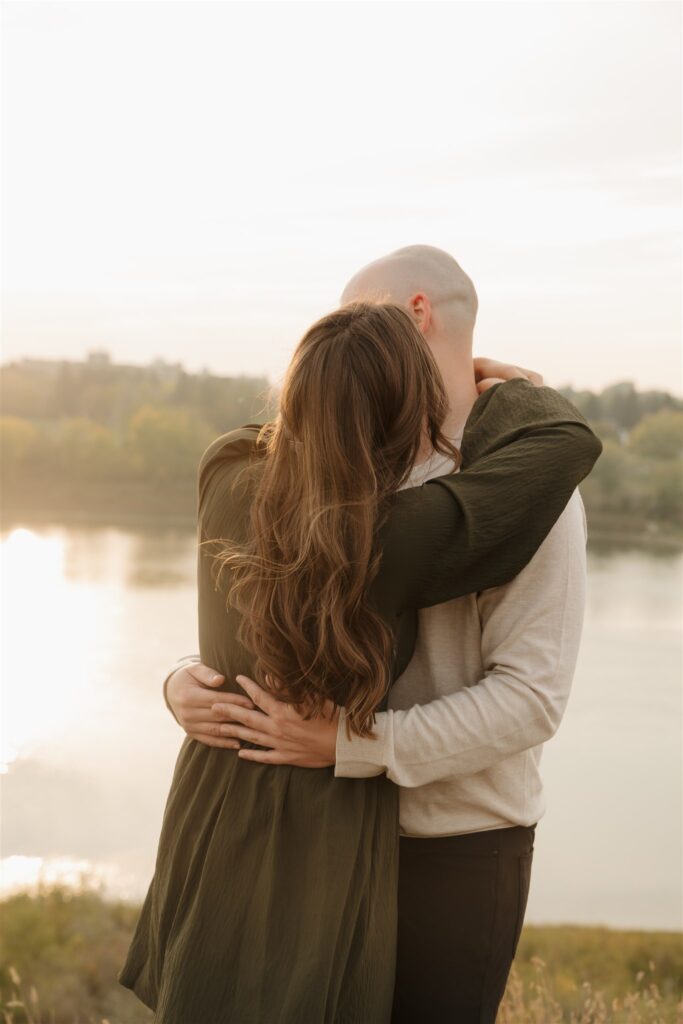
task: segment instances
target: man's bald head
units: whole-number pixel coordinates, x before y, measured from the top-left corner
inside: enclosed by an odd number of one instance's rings
[[[341,297],[342,304],[354,301],[391,301],[409,307],[412,298],[419,293],[426,295],[433,310],[432,321],[434,328],[456,340],[460,338],[470,340],[476,319],[478,304],[477,294],[472,281],[452,256],[440,249],[426,245],[411,245],[397,250],[368,264],[355,274],[345,287]]]

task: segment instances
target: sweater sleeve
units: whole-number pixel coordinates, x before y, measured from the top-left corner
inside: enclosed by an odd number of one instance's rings
[[[176,661],[164,679],[162,685],[162,693],[165,704],[168,710],[180,725],[179,721],[168,698],[168,684],[171,677],[178,669],[189,664],[198,663],[202,663],[199,654],[185,655]]]
[[[425,704],[377,714],[372,737],[348,736],[341,720],[338,731],[335,774],[344,777],[367,777],[385,772],[392,781],[404,787],[415,787],[486,770],[504,759],[547,741],[557,730],[568,699],[579,649],[585,599],[586,555],[586,530],[582,499],[577,491],[530,563],[506,586],[484,591],[476,597],[481,624],[481,646],[484,677],[465,688],[454,679],[453,692]]]
[[[561,514],[576,486],[589,474],[603,447],[575,406],[549,387],[536,388],[526,380],[517,379],[493,386],[478,399],[465,426],[462,443],[463,469],[394,494],[387,518],[380,529],[381,564],[370,594],[389,619],[409,610],[435,605],[456,597],[508,583],[529,562]]]

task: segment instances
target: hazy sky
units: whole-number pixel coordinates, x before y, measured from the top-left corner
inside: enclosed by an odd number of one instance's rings
[[[106,347],[118,361],[143,362],[157,356],[222,373],[281,373],[295,343],[312,321],[335,305],[345,282],[361,264],[397,247],[422,241],[448,249],[476,282],[480,303],[476,350],[538,367],[550,383],[599,387],[620,378],[681,391],[681,6],[676,2],[590,2],[324,3],[123,2],[35,3],[4,3],[4,361],[27,355],[79,359],[92,347]]]

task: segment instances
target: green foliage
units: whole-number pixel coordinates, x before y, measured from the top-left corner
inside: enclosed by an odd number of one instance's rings
[[[636,454],[656,459],[683,459],[683,412],[669,409],[663,409],[643,418],[632,431],[629,438],[629,446]]]
[[[1,368],[0,389],[5,414],[0,423],[3,441],[2,462],[3,483],[24,486],[40,479],[51,493],[60,484],[128,482],[140,481],[150,486],[193,484],[202,451],[216,436],[242,424],[267,419],[268,383],[264,378],[226,378],[187,374],[179,367],[158,362],[147,367],[119,366],[107,362],[106,358],[81,363],[26,361]]]
[[[266,379],[189,374],[180,367],[158,361],[146,367],[109,364],[106,355],[96,353],[84,363],[26,361],[5,366],[0,372],[0,390],[5,414],[0,423],[2,434],[2,481],[7,502],[22,514],[35,509],[61,517],[72,511],[80,517],[108,515],[158,516],[160,510],[189,523],[194,520],[196,471],[200,455],[214,437],[246,422],[264,422],[274,410]],[[615,521],[651,538],[658,527],[665,527],[672,535],[683,520],[683,402],[662,391],[638,392],[631,382],[620,382],[599,393],[562,389],[586,416],[604,443],[604,452],[581,489],[592,526],[598,516],[612,531]]]
[[[683,522],[683,472],[670,469],[670,465],[661,463],[652,466],[650,475],[651,497],[648,509],[648,513],[652,519],[679,523]]]
[[[683,469],[680,459],[656,459],[636,453],[632,447],[613,440],[604,440],[602,454],[589,478],[580,486],[589,516],[594,513],[628,516],[646,522],[679,525],[683,522]]]
[[[117,981],[139,913],[139,906],[107,900],[88,882],[75,890],[60,886],[42,886],[36,895],[18,894],[5,899],[1,906],[3,924],[0,945],[0,1011],[6,1024],[151,1024],[154,1015]],[[528,926],[522,933],[514,968],[497,1024],[670,1024],[678,1019],[683,973],[683,946],[677,933],[621,932],[603,928]]]
[[[654,390],[638,392],[632,382],[620,382],[605,388],[602,392],[580,391],[570,387],[560,389],[579,409],[588,420],[595,424],[602,423],[608,424],[619,433],[628,432],[644,417],[664,409],[683,411],[683,401],[666,392]]]
[[[132,416],[129,422],[125,441],[129,464],[135,472],[149,480],[160,482],[195,476],[200,455],[215,436],[213,429],[199,416],[190,410],[158,407],[145,405]]]
[[[3,366],[0,371],[0,402],[4,414],[29,420],[49,423],[68,418],[83,417],[110,429],[117,436],[122,435],[135,412],[145,405],[192,410],[210,426],[215,436],[243,423],[266,418],[269,390],[268,381],[264,378],[214,376],[207,374],[190,375],[180,367],[158,361],[147,366],[118,365],[92,358],[84,362],[27,360]]]
[[[645,527],[648,523],[679,527],[683,521],[683,402],[664,392],[637,392],[631,383],[622,383],[607,388],[600,394],[563,389],[565,393],[589,419],[594,430],[603,441],[603,452],[590,476],[580,487],[589,517],[597,513],[604,517],[612,517]]]
[[[623,511],[631,505],[633,499],[632,462],[626,450],[616,440],[604,439],[603,444],[603,451],[590,478],[583,485],[584,498],[594,494],[593,501],[589,503],[602,508],[608,507]]]
[[[110,430],[88,418],[79,416],[58,421],[54,433],[50,433],[54,454],[53,466],[62,473],[76,479],[86,479],[101,480],[118,476],[123,470],[123,456],[116,439]]]
[[[11,1024],[26,1024],[47,1021],[63,1024],[109,1021],[113,1024],[149,1024],[154,1016],[129,992],[117,983],[117,974],[123,963],[138,913],[136,908],[124,903],[106,902],[95,889],[84,886],[75,891],[61,886],[44,887],[35,895],[17,894],[2,902],[2,932],[0,942],[0,1007]],[[17,1006],[7,1008],[13,997],[26,1005],[28,1013]]]
[[[4,472],[11,476],[21,472],[25,467],[32,464],[40,447],[40,432],[32,423],[17,416],[1,416],[0,421],[0,437],[2,441],[1,455]]]

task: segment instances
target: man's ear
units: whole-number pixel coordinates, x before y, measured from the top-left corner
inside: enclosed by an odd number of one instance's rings
[[[419,291],[409,298],[407,305],[410,312],[413,314],[422,333],[426,334],[430,327],[432,316],[431,303],[427,295]]]

